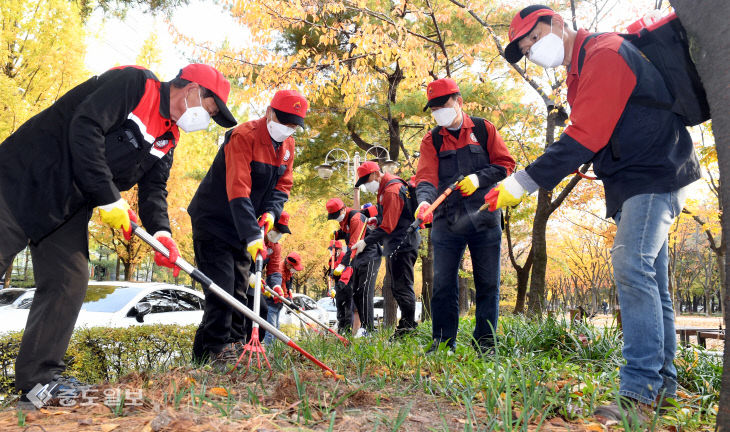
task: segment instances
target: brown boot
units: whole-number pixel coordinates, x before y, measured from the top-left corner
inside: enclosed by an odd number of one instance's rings
[[[620,396],[618,402],[615,401],[608,405],[599,406],[594,412],[594,416],[602,424],[606,425],[610,422],[615,422],[622,425],[625,418],[630,427],[638,426],[648,423],[654,415],[654,411],[650,405],[642,403],[634,399],[622,396]]]

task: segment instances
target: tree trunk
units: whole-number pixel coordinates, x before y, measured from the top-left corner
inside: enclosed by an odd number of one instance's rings
[[[533,220],[532,241],[531,251],[533,257],[528,304],[528,315],[532,315],[541,316],[544,304],[545,292],[545,279],[547,263],[546,232],[547,221],[551,213],[550,206],[550,193],[544,189],[540,189],[538,193],[538,201],[536,213]]]
[[[386,265],[386,272],[382,289],[384,300],[384,327],[392,327],[396,325],[397,321],[397,304],[392,293],[391,284],[391,278],[389,269]]]
[[[730,72],[727,66],[730,62],[730,45],[726,43],[727,24],[730,20],[730,10],[724,0],[708,0],[701,2],[690,0],[670,0],[693,42],[693,56],[707,93],[713,119],[713,130],[715,138],[720,176],[720,202],[724,209],[730,208],[730,187],[721,187],[730,177],[730,84]],[[719,407],[717,418],[716,430],[720,432],[730,432],[730,347],[725,343]],[[728,281],[726,276],[724,283],[724,318],[726,323],[730,321],[729,310]],[[723,239],[728,239],[730,235],[730,217],[721,217]],[[730,263],[725,259],[725,276],[730,272]]]
[[[115,280],[120,280],[120,271],[121,259],[117,256],[116,262],[115,275]]]
[[[466,314],[469,310],[469,289],[468,278],[460,276],[458,277],[459,293],[459,315],[462,316]],[[463,267],[463,259],[460,266]]]
[[[3,288],[9,288],[11,283],[12,269],[13,271],[14,264],[14,260],[15,258],[13,257],[5,272],[5,276],[3,284]]]
[[[525,301],[531,268],[531,260],[528,260],[524,266],[520,268],[515,268],[517,275],[517,294],[516,303],[512,314],[523,314],[525,307]],[[530,256],[532,253],[530,251]],[[526,264],[530,263],[530,265]]]
[[[23,278],[25,282],[26,281],[28,280],[28,264],[30,260],[30,251],[29,247],[26,247],[25,252],[24,272]]]
[[[135,272],[136,264],[131,262],[123,262],[124,266],[124,273],[125,281],[130,281],[137,280],[133,278],[134,272]]]
[[[433,246],[431,240],[431,232],[429,228],[426,238],[427,245],[426,250],[427,253],[421,257],[422,261],[422,309],[423,307],[422,316],[422,320],[431,319],[431,302],[433,291]]]

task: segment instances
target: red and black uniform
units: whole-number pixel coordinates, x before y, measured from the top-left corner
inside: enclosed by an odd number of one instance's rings
[[[416,229],[406,237],[407,228],[414,222],[414,214],[416,210],[406,182],[398,177],[386,172],[381,179],[378,194],[378,211],[382,218],[381,222],[378,227],[368,233],[364,240],[366,244],[384,243],[387,270],[391,278],[391,290],[401,312],[401,319],[397,328],[409,329],[416,327],[415,318],[415,308],[416,300],[413,287],[414,277],[414,266],[421,237]]]
[[[463,254],[468,246],[474,266],[475,301],[476,305],[474,339],[482,347],[494,345],[494,330],[497,326],[499,301],[501,230],[501,212],[477,211],[483,204],[486,193],[514,169],[514,161],[494,125],[485,120],[462,114],[462,125],[457,129],[437,128],[425,135],[420,146],[420,157],[416,176],[418,201],[431,203],[461,175],[476,174],[479,180],[479,188],[471,195],[466,197],[457,192],[450,195],[434,212],[431,238],[434,249],[434,282],[432,298],[433,339],[438,343],[445,342],[451,347],[455,346],[459,320],[459,299],[458,271]],[[434,133],[436,137],[440,145],[434,142]]]
[[[328,260],[328,271],[332,276],[335,282],[335,303],[337,310],[338,331],[342,332],[349,331],[352,326],[352,288],[348,286],[353,271],[352,267],[347,266],[343,272],[338,276],[334,274],[334,270],[341,264],[345,256],[341,248],[334,245],[329,248],[333,249],[334,259]]]
[[[273,141],[268,132],[266,117],[241,124],[226,134],[226,138],[188,208],[192,223],[196,259],[201,270],[222,288],[239,299],[252,305],[254,293],[248,282],[252,259],[246,248],[246,244],[262,236],[256,219],[265,212],[270,212],[276,221],[280,216],[292,185],[292,171],[295,148],[294,138],[289,137],[281,143]],[[206,302],[203,320],[197,332],[193,350],[196,357],[203,358],[207,355],[220,352],[228,343],[244,341],[233,339],[231,333],[232,309],[216,296],[206,292]],[[261,316],[266,318],[266,302],[261,302]]]
[[[345,217],[340,224],[340,229],[335,237],[346,241],[348,249],[340,263],[345,266],[352,266],[353,272],[350,281],[343,289],[336,292],[339,297],[342,290],[343,303],[350,294],[358,313],[363,327],[368,331],[372,331],[374,327],[374,318],[373,305],[374,289],[381,262],[382,251],[380,245],[375,243],[366,246],[364,250],[352,258],[352,246],[365,236],[367,217],[359,211],[344,207]]]
[[[434,220],[444,218],[452,225],[459,221],[459,225],[464,225],[462,218],[469,218],[477,229],[494,226],[500,223],[501,212],[477,212],[484,202],[484,195],[494,186],[512,172],[515,162],[506,147],[503,140],[492,123],[483,119],[476,120],[484,123],[486,131],[486,145],[478,141],[474,122],[471,116],[464,114],[461,128],[455,131],[440,127],[428,132],[422,140],[416,178],[418,201],[431,203],[451,185],[460,175],[467,176],[475,173],[479,180],[479,189],[467,198],[455,193],[450,195],[434,212]],[[432,133],[439,133],[441,144],[438,150],[434,144]]]
[[[693,148],[692,140],[680,117],[671,112],[632,102],[635,98],[667,103],[673,100],[658,71],[634,45],[615,33],[607,33],[593,37],[584,44],[585,55],[582,70],[578,71],[580,48],[590,33],[582,28],[577,32],[567,79],[571,123],[556,142],[546,149],[545,153],[525,169],[530,178],[527,182],[518,176],[518,180],[530,193],[540,187],[550,190],[582,164],[591,161],[595,172],[604,185],[607,217],[613,217],[628,198],[640,194],[673,192],[701,178],[700,167]],[[530,185],[530,179],[536,184]]]
[[[88,276],[88,223],[93,207],[112,203],[120,199],[120,192],[138,185],[139,215],[148,231],[169,231],[166,185],[179,133],[176,125],[170,118],[170,83],[162,83],[148,70],[133,65],[112,69],[73,88],[49,107],[24,123],[0,145],[0,273],[4,270],[16,254],[30,243],[37,288],[16,365],[16,388],[25,391],[40,383],[46,383],[65,369],[63,358],[86,291]]]

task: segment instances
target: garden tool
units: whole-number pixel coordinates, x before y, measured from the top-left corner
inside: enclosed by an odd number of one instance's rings
[[[249,340],[243,348],[243,352],[234,366],[234,370],[248,351],[249,354],[247,366],[247,371],[250,367],[253,355],[256,352],[257,365],[260,370],[262,366],[261,361],[262,356],[268,368],[272,370],[270,364],[266,355],[264,346],[261,344],[259,336],[259,323],[253,320],[252,325],[252,332]],[[256,316],[259,316],[260,308],[262,285],[263,257],[258,253],[255,259],[255,277],[256,281],[253,296],[254,299],[253,312]],[[265,237],[265,228],[262,226],[261,231],[262,237]]]
[[[465,176],[460,175],[455,182],[445,189],[443,193],[425,210],[424,217],[434,212],[446,199],[454,190],[458,188],[458,184]],[[417,218],[408,228],[405,235],[401,241],[390,256],[391,258],[396,255],[398,251],[411,233],[419,229],[421,224],[423,223],[423,219]]]
[[[290,300],[280,295],[267,286],[265,288],[269,294],[278,299],[288,308],[296,313],[300,313],[328,331],[333,334],[346,346],[349,344],[349,341],[344,337],[302,309]]]
[[[246,306],[225,291],[199,270],[189,263],[180,255],[175,262],[175,264],[206,288],[221,299],[248,318],[262,327],[284,343],[300,353],[319,367],[324,370],[326,375],[330,375],[337,380],[344,377],[338,374],[315,357],[300,347],[285,334],[262,318]],[[157,240],[142,228],[136,222],[131,222],[133,233],[158,252],[165,256],[169,257],[169,251]]]

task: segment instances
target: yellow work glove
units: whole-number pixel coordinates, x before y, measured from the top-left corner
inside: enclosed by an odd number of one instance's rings
[[[515,178],[514,179],[514,173],[488,192],[485,196],[485,206],[488,206],[490,212],[501,208],[514,206],[520,203],[526,192],[526,191]]]
[[[253,261],[260,254],[262,258],[265,258],[266,253],[265,255],[264,241],[262,237],[248,243],[247,246],[247,250],[251,256]]]
[[[121,229],[126,240],[129,241],[131,237],[131,227],[130,220],[139,223],[135,213],[131,210],[129,205],[124,198],[120,198],[119,200],[113,203],[99,206],[99,210],[101,221],[114,229]]]
[[[464,178],[457,184],[462,196],[469,196],[473,194],[479,187],[479,180],[476,174],[470,174]]]
[[[342,272],[345,270],[345,266],[341,264],[334,269],[334,270],[333,274],[336,276],[341,276]]]
[[[273,228],[275,221],[274,217],[271,213],[267,212],[265,213],[259,217],[258,222],[259,227],[263,227],[264,228],[264,232],[267,233]]]

